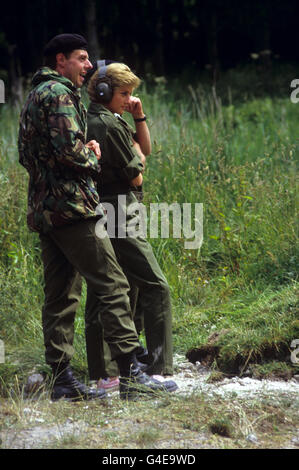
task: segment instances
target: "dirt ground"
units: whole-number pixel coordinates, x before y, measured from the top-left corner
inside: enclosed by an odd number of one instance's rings
[[[215,382],[210,380],[212,372],[198,363],[192,364],[183,357],[175,356],[176,372],[173,378],[180,388],[168,398],[159,398],[143,403],[126,403],[119,400],[117,391],[111,393],[106,404],[97,404],[93,402],[77,403],[51,402],[47,396],[41,396],[37,399],[12,398],[0,401],[0,449],[59,449],[63,448],[100,449],[173,449],[264,448],[299,449],[299,383],[297,375],[288,381],[280,380],[258,380],[248,377],[227,377]]]

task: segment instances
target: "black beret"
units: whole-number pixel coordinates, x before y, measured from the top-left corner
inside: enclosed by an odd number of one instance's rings
[[[47,44],[44,49],[44,56],[48,56],[55,55],[61,52],[66,53],[70,52],[76,49],[82,49],[87,50],[87,43],[86,39],[82,36],[78,34],[60,34],[51,39]]]

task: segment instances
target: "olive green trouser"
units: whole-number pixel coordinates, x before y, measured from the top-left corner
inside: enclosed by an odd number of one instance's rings
[[[139,345],[130,307],[128,293],[129,287],[128,282],[116,259],[110,240],[98,238],[95,233],[96,218],[85,220],[59,228],[54,229],[46,235],[40,235],[45,285],[44,290],[45,298],[42,315],[46,363],[51,364],[63,361],[69,361],[73,355],[74,321],[76,310],[80,301],[81,283],[80,275],[85,278],[88,287],[93,293],[94,308],[100,315],[100,320],[104,330],[104,338],[109,347],[112,360],[125,353],[131,352]],[[99,321],[98,314],[94,319],[96,325]]]
[[[92,319],[94,313],[91,313],[90,299],[87,298],[86,313],[87,317],[85,329],[86,342],[87,358],[90,380],[98,380],[99,378],[114,377],[119,375],[119,369],[116,361],[111,359],[111,354],[110,349],[104,338],[104,332],[101,323],[95,323]],[[138,338],[144,327],[143,315],[141,314],[141,310],[136,311],[136,307],[138,292],[138,287],[132,285],[128,294],[130,299],[132,314]]]
[[[169,287],[155,257],[150,244],[144,238],[128,238],[112,238],[111,242],[113,246],[118,260],[131,285],[138,287],[138,313],[143,315],[146,343],[152,365],[148,373],[153,374],[173,374],[172,327],[172,319],[170,293]],[[101,377],[114,376],[118,375],[117,365],[111,361],[108,348],[103,340],[105,328],[100,326],[95,327],[95,321],[98,315],[98,307],[92,289],[87,289],[86,316],[86,331],[87,357],[90,379],[95,380]]]

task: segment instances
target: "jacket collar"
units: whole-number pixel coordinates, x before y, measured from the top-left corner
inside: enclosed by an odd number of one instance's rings
[[[88,109],[88,111],[89,113],[98,115],[99,114],[104,114],[110,116],[115,116],[114,114],[103,105],[99,103],[94,102],[90,102]]]
[[[52,80],[56,81],[63,84],[67,87],[76,95],[80,98],[81,96],[81,92],[79,88],[75,87],[75,86],[72,82],[72,81],[60,74],[55,70],[52,69],[48,67],[40,67],[34,75],[32,79],[32,83],[33,87],[35,87],[41,83]]]

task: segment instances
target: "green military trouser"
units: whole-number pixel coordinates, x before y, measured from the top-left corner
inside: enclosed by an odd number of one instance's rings
[[[69,225],[54,229],[46,235],[40,235],[44,273],[45,285],[44,290],[45,298],[42,315],[46,362],[50,364],[70,360],[74,352],[73,346],[75,313],[79,303],[81,290],[81,276],[85,278],[88,287],[93,293],[94,308],[100,315],[100,320],[104,330],[104,338],[109,347],[112,360],[125,353],[130,353],[139,346],[136,330],[132,318],[128,294],[129,286],[126,278],[117,261],[109,238],[101,239],[96,236],[95,231],[96,219],[88,219]],[[98,323],[99,319],[97,315],[93,322]]]
[[[151,246],[146,239],[140,237],[134,238],[130,237],[122,238],[111,238],[111,242],[118,260],[132,287],[138,289],[138,315],[143,315],[146,344],[152,365],[148,372],[150,374],[173,374],[172,325],[172,318],[170,292],[167,282],[155,257]],[[91,381],[101,377],[114,376],[118,375],[118,370],[116,364],[111,362],[107,346],[103,340],[105,328],[103,324],[103,331],[99,325],[96,332],[95,321],[99,313],[92,290],[87,288],[86,314],[85,312],[86,325],[87,359]],[[113,198],[105,197],[104,202],[110,202],[115,205]],[[131,292],[131,302],[133,303],[134,292]]]
[[[111,354],[110,349],[107,343],[104,339],[104,332],[101,323],[94,321],[96,318],[96,310],[92,307],[93,300],[93,296],[90,298],[88,290],[86,309],[86,324],[85,328],[86,344],[87,358],[90,380],[98,380],[99,378],[114,377],[119,375],[119,370],[116,361],[111,359]],[[132,285],[128,294],[130,299],[132,314],[137,334],[138,337],[144,328],[144,320],[141,312],[141,308],[137,310],[137,305],[138,288],[134,285]]]

